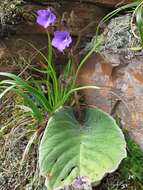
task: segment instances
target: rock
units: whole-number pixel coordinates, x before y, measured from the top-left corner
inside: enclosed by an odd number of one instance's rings
[[[77,36],[81,30],[85,29],[84,30],[82,33],[83,36],[90,36],[90,37],[95,33],[96,27],[101,19],[107,14],[110,10],[106,8],[102,8],[98,6],[95,3],[95,5],[88,3],[73,2],[65,1],[61,4],[63,5],[58,5],[57,3],[53,3],[52,6],[57,14],[57,18],[58,18],[57,22],[55,25],[55,27],[60,28],[64,26],[61,26],[61,20],[64,20],[66,27],[71,33],[72,35]],[[34,12],[38,9],[44,9],[48,8],[48,6],[51,6],[49,2],[49,5],[48,4],[43,6],[37,5],[26,5],[23,7],[25,10],[29,10],[29,12]],[[39,32],[40,33],[46,31],[37,25],[36,30],[31,30],[35,33]]]
[[[76,0],[70,1],[64,0],[58,1],[54,0],[48,1],[47,0],[40,2],[42,1],[36,0],[4,0],[0,5],[0,18],[1,16],[0,25],[0,38],[5,37],[16,33],[18,30],[17,26],[26,21],[27,23],[31,23],[35,21],[35,11],[38,9],[45,9],[50,6],[51,7],[53,7],[58,16],[59,21],[56,23],[56,27],[60,27],[59,25],[61,17],[66,22],[68,26],[67,26],[70,31],[73,35],[78,35],[79,31],[86,27],[86,30],[82,31],[82,35],[91,36],[95,31],[96,27],[101,19],[108,13],[111,11],[106,6],[106,5],[110,6],[114,6],[118,4],[123,4],[131,2],[128,0],[118,0],[114,1],[110,0],[110,1],[105,0],[101,1],[97,0],[88,0],[80,1]],[[39,30],[39,32],[41,31],[43,30]]]
[[[85,96],[86,103],[89,105],[96,106],[103,109],[103,110],[107,112],[111,112],[111,102],[108,100],[111,98],[111,94],[109,94],[109,90],[113,85],[111,80],[110,80],[113,68],[112,65],[105,61],[103,57],[99,54],[94,54],[88,59],[86,64],[83,66],[79,75],[79,80],[80,84],[84,85],[88,85],[103,86],[108,87],[101,90],[95,90],[91,89],[85,90],[83,91]]]
[[[21,20],[19,16],[20,15],[16,13],[16,11],[21,4],[22,2],[22,0],[2,0],[4,1],[0,1],[0,38],[2,38],[13,34],[17,31],[15,31],[15,27],[14,26],[18,24]]]
[[[30,43],[34,45],[39,49],[43,48],[45,45],[46,36],[42,35],[36,35],[36,36],[32,34],[32,35],[29,34],[28,36],[24,35],[14,36],[10,38],[6,39],[0,41],[0,71],[4,71],[9,72],[14,71],[19,73],[21,71],[27,67],[33,64],[39,65],[39,58],[37,58],[36,53],[36,51],[27,43]]]
[[[93,3],[97,3],[101,4],[105,6],[113,6],[125,4],[133,2],[130,0],[86,0]]]
[[[106,31],[103,36],[104,41],[101,45],[101,49],[100,53],[96,53],[91,56],[81,70],[80,74],[79,79],[80,84],[85,85],[91,85],[100,86],[102,90],[96,90],[90,89],[86,90],[85,89],[83,93],[85,96],[86,103],[92,106],[96,106],[109,113],[119,118],[120,118],[121,126],[128,131],[131,136],[140,146],[143,151],[143,132],[142,128],[143,122],[143,100],[142,96],[143,90],[143,66],[142,62],[143,56],[143,52],[141,51],[137,52],[132,50],[131,47],[136,47],[140,45],[137,39],[131,40],[134,38],[130,30],[130,25],[123,29],[121,26],[125,25],[124,21],[129,19],[125,19],[129,15],[122,17],[113,19],[109,24]],[[118,31],[118,26],[115,21],[119,20],[123,20],[124,25],[120,25],[120,31]],[[116,25],[109,30],[111,23]],[[119,41],[121,35],[121,40],[119,47]],[[115,32],[116,28],[118,32]],[[130,42],[134,42],[133,44]]]
[[[5,71],[9,72],[7,71],[12,71],[15,66],[13,63],[13,61],[12,61],[10,53],[7,47],[6,47],[5,43],[1,42],[0,43],[0,71],[3,71],[1,72]]]
[[[14,71],[18,71],[23,69],[27,65],[26,61],[30,61],[30,57],[36,52],[26,43],[29,42],[35,45],[36,48],[40,49],[45,47],[47,39],[46,33],[44,29],[35,23],[35,18],[32,13],[39,9],[45,9],[52,4],[48,3],[49,4],[35,4],[29,3],[31,4],[20,5],[14,9],[10,12],[2,8],[0,11],[4,11],[5,16],[10,13],[14,15],[13,10],[18,11],[17,14],[21,15],[23,22],[16,23],[15,21],[13,26],[12,23],[9,23],[9,16],[7,21],[5,19],[5,25],[1,25],[2,27],[0,31],[1,38],[0,43],[0,71],[8,71],[6,72]],[[91,36],[95,33],[96,27],[98,23],[101,19],[109,10],[106,8],[102,8],[98,6],[87,3],[71,2],[63,2],[62,6],[58,3],[53,2],[52,6],[54,10],[58,16],[58,22],[63,17],[68,24],[68,26],[70,31],[75,39],[78,35],[80,30],[86,28],[82,33],[83,37]],[[39,60],[32,62],[32,64],[39,64]],[[11,2],[15,3],[21,2],[17,0],[12,0]],[[59,63],[60,58],[58,53],[57,63]],[[14,35],[10,35],[12,31],[16,31]],[[60,27],[59,25],[55,25],[56,28]],[[1,7],[4,6],[4,1]],[[51,31],[51,28],[48,29]],[[13,18],[11,21],[13,22]],[[60,57],[62,57],[61,55],[60,53]]]
[[[100,5],[109,6],[114,6],[118,4],[125,4],[133,2],[130,0],[81,0],[81,3],[90,3],[95,4],[99,3]],[[64,2],[69,1],[67,0],[63,0],[65,1],[61,0],[57,0],[59,1],[53,0],[51,0],[47,1],[49,0],[44,0],[42,1],[43,3],[50,2],[59,2],[57,3],[62,4]],[[25,2],[26,2],[41,3],[41,0],[25,0]],[[78,0],[73,0],[70,2],[75,3],[73,2],[78,2]]]
[[[19,2],[20,4],[20,1],[14,0],[16,1],[13,0],[12,8],[10,8],[9,3],[10,3],[8,0],[6,5],[3,3],[0,7],[0,11],[1,17],[2,22],[0,22],[0,31],[1,37],[9,36],[12,32],[12,34],[16,32],[17,33],[24,32],[27,30],[21,30],[21,27],[23,27],[23,22],[27,23],[27,25],[32,25],[31,28],[31,32],[34,33],[42,33],[46,31],[43,28],[39,26],[35,27],[35,19],[36,13],[35,15],[36,10],[41,9],[47,9],[48,7],[52,7],[57,15],[57,22],[55,23],[55,27],[59,28],[64,27],[68,28],[68,29],[73,35],[77,36],[82,29],[86,28],[83,32],[82,30],[82,35],[91,37],[95,32],[97,26],[99,22],[110,10],[106,8],[104,8],[88,2],[70,1],[61,1],[61,4],[59,1],[49,2],[51,1],[46,1],[47,3],[42,2],[38,3],[35,3],[38,1],[25,1],[25,4],[22,4],[22,0],[20,5],[16,3]],[[62,25],[61,24],[61,20],[64,21],[64,26]],[[2,8],[4,7],[8,7],[6,9]],[[27,3],[30,2],[32,3]]]

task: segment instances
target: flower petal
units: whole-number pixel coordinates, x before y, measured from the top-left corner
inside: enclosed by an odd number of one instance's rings
[[[58,50],[62,52],[65,48],[69,47],[70,43],[71,45],[72,39],[69,32],[65,31],[57,31],[55,32],[54,33],[54,37],[52,41],[52,46],[53,46],[58,49]]]
[[[45,10],[38,10],[37,13],[37,20],[36,21],[37,23],[45,28],[47,28],[49,25],[54,23],[56,19],[56,15],[49,9]]]

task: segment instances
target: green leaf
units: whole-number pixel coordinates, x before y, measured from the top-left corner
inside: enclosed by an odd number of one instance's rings
[[[139,31],[141,43],[141,44],[143,48],[143,7],[141,6],[137,9],[136,14],[136,23]]]
[[[8,92],[14,88],[15,86],[16,85],[12,85],[8,87],[4,90],[2,91],[4,92],[0,93],[0,99]]]
[[[41,112],[35,104],[26,93],[21,92],[20,90],[14,89],[14,93],[15,92],[22,97],[23,97],[23,98],[25,102],[26,106],[30,107],[28,108],[32,110],[32,114],[36,119],[37,121],[41,122],[43,119],[43,112]]]
[[[121,130],[117,125],[114,119],[110,116],[102,111],[98,109],[92,108],[87,108],[81,111],[84,119],[82,122],[77,121],[73,112],[73,109],[69,107],[65,107],[57,110],[49,120],[42,139],[39,149],[39,161],[41,174],[47,178],[48,184],[48,188],[54,189],[54,188],[70,184],[77,176],[86,176],[90,178],[91,182],[96,182],[100,180],[104,177],[106,173],[110,173],[117,169],[122,159],[126,157],[126,145],[125,140],[123,134]]]
[[[6,84],[9,84],[17,86],[20,86],[20,88],[26,90],[35,97],[38,102],[46,109],[44,110],[50,111],[50,107],[48,102],[46,98],[43,94],[44,93],[40,94],[42,93],[32,86],[28,84],[28,81],[21,80],[23,79],[21,78],[20,77],[10,73],[4,72],[0,72],[0,76],[3,76],[8,77],[14,80],[4,80],[5,85]],[[0,84],[2,84],[3,80],[2,82]]]

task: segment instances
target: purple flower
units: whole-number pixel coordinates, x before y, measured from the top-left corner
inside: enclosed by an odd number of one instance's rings
[[[77,178],[76,176],[75,183],[75,184],[77,187],[82,185],[82,179],[79,175]]]
[[[52,41],[52,46],[53,46],[59,50],[59,51],[63,52],[64,49],[68,47],[69,47],[70,43],[71,45],[72,39],[69,32],[65,31],[57,31],[55,32],[54,33],[54,37]]]
[[[50,8],[46,10],[38,10],[37,12],[38,16],[37,14],[37,20],[36,21],[37,23],[45,28],[46,28],[50,25],[54,23],[56,19],[56,15],[52,12]]]

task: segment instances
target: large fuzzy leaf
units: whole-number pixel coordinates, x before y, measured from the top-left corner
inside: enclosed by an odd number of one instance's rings
[[[78,176],[88,176],[92,182],[98,181],[102,179],[106,173],[110,173],[117,169],[118,166],[122,159],[126,157],[126,145],[124,137],[121,130],[111,116],[98,109],[92,108],[87,108],[82,111],[83,116],[84,120],[82,122],[78,122],[73,112],[72,108],[68,107],[64,107],[66,108],[61,108],[55,112],[53,116],[49,120],[40,145],[39,152],[39,159],[41,174],[47,178],[48,182],[48,187],[52,189],[61,186],[69,184]]]

